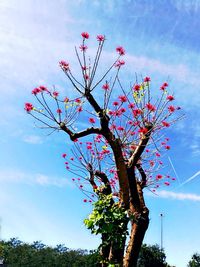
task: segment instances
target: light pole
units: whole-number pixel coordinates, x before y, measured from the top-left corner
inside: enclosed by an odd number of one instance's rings
[[[161,250],[163,250],[163,220],[164,214],[162,213],[160,213],[161,223]]]

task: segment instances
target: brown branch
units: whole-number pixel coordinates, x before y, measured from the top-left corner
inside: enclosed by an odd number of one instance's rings
[[[95,170],[95,175],[99,177],[101,179],[105,186],[105,194],[108,195],[112,193],[112,191],[109,180],[106,174],[97,170],[96,172]]]
[[[78,138],[79,138],[92,134],[101,134],[101,129],[92,127],[90,128],[88,128],[80,132],[75,133],[73,132],[62,122],[61,124],[60,122],[60,128],[69,135],[71,140],[73,141],[77,139]]]
[[[141,178],[141,184],[142,188],[146,186],[147,179],[146,178],[146,174],[142,167],[140,163],[137,163],[136,166],[139,172],[140,172]]]
[[[147,128],[148,132],[142,136],[140,141],[134,152],[131,156],[128,161],[128,167],[133,166],[131,165],[136,166],[136,165],[142,154],[150,138],[151,133],[153,128],[153,125],[151,124],[147,124],[146,123],[145,128]]]
[[[130,194],[130,205],[131,203],[130,207],[134,207],[134,211],[139,211],[140,207],[140,201],[137,188],[137,183],[135,173],[135,168],[132,164],[132,166],[128,167],[127,168],[128,177]]]

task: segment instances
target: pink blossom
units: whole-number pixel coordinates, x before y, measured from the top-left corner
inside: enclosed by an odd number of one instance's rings
[[[125,50],[122,46],[118,46],[116,49],[116,50],[119,54],[120,56],[125,55]]]
[[[108,83],[107,82],[101,87],[105,90],[109,90],[109,88],[110,88]]]
[[[60,67],[65,71],[69,71],[70,70],[69,65],[69,63],[63,60],[62,59],[59,63]]]
[[[164,182],[165,185],[168,186],[171,184],[168,182]]]
[[[154,107],[151,103],[147,103],[146,106],[147,109],[151,112],[155,112],[156,109],[155,106]]]
[[[82,32],[81,35],[84,39],[89,39],[89,33],[87,32]]]
[[[105,36],[103,35],[97,35],[96,39],[97,37],[97,41],[101,42],[105,40]]]
[[[37,87],[36,89],[35,87],[32,91],[32,94],[36,95],[41,92],[41,89]]]
[[[158,180],[162,179],[163,176],[159,174],[156,176],[156,180]]]
[[[40,90],[43,91],[49,92],[50,91],[46,88],[48,87],[43,86],[39,86]]]
[[[54,97],[58,97],[59,93],[56,91],[54,91],[53,94]]]
[[[168,145],[166,145],[165,148],[166,150],[170,150],[170,146]]]
[[[122,107],[119,111],[122,113],[126,112],[126,109]]]
[[[171,95],[168,95],[167,98],[168,101],[173,101],[174,99],[175,98]]]
[[[87,50],[89,48],[85,45],[80,45],[80,47],[79,47],[82,52],[83,50],[83,52]]]
[[[173,113],[175,111],[175,107],[173,106],[169,106],[168,109],[170,113]]]
[[[123,65],[125,65],[125,61],[123,60],[119,60],[115,63],[115,67],[119,67],[119,68]]]
[[[134,85],[133,89],[136,91],[139,91],[141,86],[139,84],[135,84],[137,85]]]
[[[124,131],[124,127],[120,126],[119,127],[118,125],[117,130],[122,131]]]
[[[93,124],[95,123],[95,119],[93,118],[89,118],[89,122]]]
[[[127,102],[127,97],[124,95],[118,97],[119,99],[122,103]]]
[[[85,199],[82,201],[86,203],[87,201],[87,199]]]
[[[89,75],[87,74],[84,75],[85,80],[89,80]]]
[[[140,109],[137,109],[133,110],[133,114],[135,118],[136,117],[142,114],[142,111]]]
[[[162,121],[162,125],[165,127],[169,127],[170,125],[168,122],[164,121]]]
[[[61,109],[57,109],[57,113],[60,114],[62,113],[62,110]]]
[[[144,127],[142,129],[141,127],[138,131],[139,133],[143,133],[144,134],[148,133],[148,129]]]
[[[77,110],[78,112],[82,112],[83,110],[82,106],[78,107]]]
[[[24,109],[28,112],[31,112],[29,111],[33,110],[33,105],[30,103],[25,103],[25,105]]]
[[[168,87],[168,83],[166,82],[164,82],[160,88],[160,90],[164,90],[163,91],[167,88],[165,87]]]
[[[130,103],[128,106],[128,108],[129,108],[133,109],[135,106],[135,104],[134,103]]]
[[[67,154],[66,156],[66,153],[63,153],[62,156],[64,158],[66,158]]]
[[[145,77],[144,80],[144,82],[150,82],[151,80],[151,78],[149,77]]]
[[[119,102],[115,101],[113,102],[113,106],[118,106],[119,104]]]

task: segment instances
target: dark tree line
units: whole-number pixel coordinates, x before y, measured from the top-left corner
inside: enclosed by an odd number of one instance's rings
[[[72,267],[97,267],[101,266],[101,260],[97,251],[95,250],[87,250],[79,249],[75,250],[67,248],[62,244],[58,245],[55,247],[45,246],[41,241],[36,241],[31,244],[25,243],[16,238],[13,238],[8,241],[0,241],[0,259],[2,259],[6,267]],[[159,245],[148,245],[144,244],[141,249],[139,258],[138,263],[138,267],[170,267],[166,262],[166,256],[164,251],[160,250]],[[117,267],[117,265],[113,265],[112,267]],[[196,267],[197,265],[193,265]]]

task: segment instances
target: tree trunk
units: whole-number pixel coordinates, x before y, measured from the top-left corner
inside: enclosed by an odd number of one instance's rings
[[[123,267],[135,267],[137,266],[137,262],[144,237],[149,224],[149,212],[147,208],[145,208],[145,209],[132,224],[131,233],[130,239],[127,247],[123,263]]]

